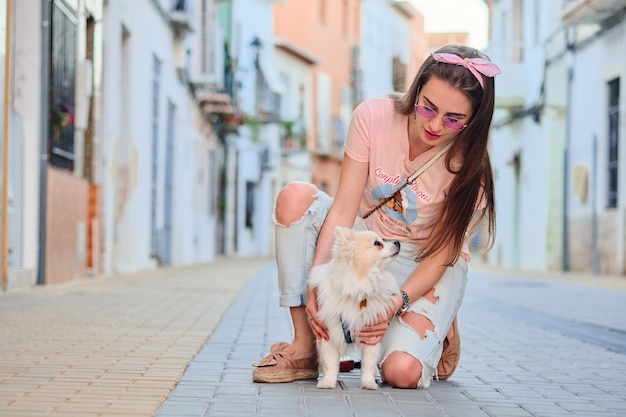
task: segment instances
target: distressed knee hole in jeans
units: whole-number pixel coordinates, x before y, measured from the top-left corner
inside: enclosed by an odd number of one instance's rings
[[[385,337],[389,337],[389,340],[382,339],[384,344],[390,343],[388,347],[384,348],[384,361],[388,355],[394,351],[404,352],[412,356],[420,362],[422,370],[418,383],[418,388],[427,388],[433,378],[437,378],[437,364],[441,355],[443,342],[446,331],[446,325],[453,317],[447,318],[451,306],[447,303],[441,301],[440,297],[442,286],[445,287],[444,281],[440,281],[434,288],[412,304],[409,310],[403,315],[392,322]],[[452,308],[455,314],[457,308]]]
[[[276,210],[272,218],[275,226],[283,228],[289,228],[297,226],[303,223],[307,217],[310,213],[312,214],[316,212],[317,195],[312,196],[314,199],[311,204],[304,212],[300,217],[292,216],[295,217],[292,221],[288,221],[280,222],[277,217]]]
[[[308,184],[295,182],[287,184],[281,191],[276,201],[276,206],[274,211],[273,218],[275,225],[285,227],[291,227],[301,223],[308,213],[314,213],[318,209],[319,195],[319,191],[315,186]]]
[[[425,339],[429,332],[434,333],[435,330],[434,325],[430,318],[428,317],[429,313],[427,309],[428,307],[428,303],[423,303],[418,311],[408,310],[401,318],[401,322],[402,322],[417,332],[421,339]],[[438,303],[439,297],[435,295],[435,290],[431,288],[422,298],[427,301],[433,306]]]

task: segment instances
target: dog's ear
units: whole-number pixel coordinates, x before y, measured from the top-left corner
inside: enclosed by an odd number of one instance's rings
[[[337,242],[345,243],[346,244],[352,242],[354,238],[354,232],[352,229],[339,226],[335,228],[335,237]]]

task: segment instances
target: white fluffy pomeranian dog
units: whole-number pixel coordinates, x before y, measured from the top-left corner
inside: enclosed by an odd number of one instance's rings
[[[323,378],[317,383],[317,388],[334,388],[337,381],[341,357],[346,355],[353,349],[361,349],[361,388],[376,390],[378,386],[375,379],[377,364],[380,358],[381,348],[379,343],[372,345],[361,343],[358,333],[366,326],[374,323],[379,316],[388,314],[392,307],[391,300],[393,295],[399,293],[399,287],[394,277],[386,268],[400,251],[400,243],[396,241],[384,241],[373,231],[358,231],[338,226],[335,231],[335,240],[332,251],[332,260],[328,263],[314,267],[310,273],[308,283],[311,288],[317,288],[318,317],[328,328],[329,340],[321,340],[318,345],[319,363]]]

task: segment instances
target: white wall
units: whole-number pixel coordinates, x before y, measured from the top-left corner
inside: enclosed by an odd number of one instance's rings
[[[115,0],[109,2],[105,9],[105,57],[103,113],[103,135],[105,142],[103,149],[103,166],[106,266],[107,272],[124,272],[154,267],[157,261],[150,257],[152,163],[153,55],[161,61],[158,132],[157,227],[163,230],[164,222],[167,121],[169,102],[175,106],[174,126],[171,255],[173,264],[182,264],[208,260],[214,256],[214,241],[205,236],[214,236],[214,219],[209,215],[206,205],[198,202],[208,201],[209,184],[208,149],[213,146],[201,130],[201,120],[194,100],[185,82],[181,82],[177,68],[182,65],[180,54],[185,55],[185,46],[193,43],[177,44],[169,23],[150,0],[127,1]],[[122,26],[130,33],[127,55],[127,68],[123,69]]]
[[[517,265],[517,239],[513,238],[517,236],[516,216],[519,194],[515,170],[509,162],[513,160],[513,156],[520,146],[513,139],[515,132],[515,128],[509,128],[505,130],[501,128],[499,133],[491,133],[492,149],[491,153],[495,182],[495,189],[497,217],[497,229],[496,240],[492,249],[489,254],[490,261],[495,264],[505,266]],[[509,214],[504,217],[501,213]]]
[[[511,40],[507,31],[514,24],[509,20],[503,22],[501,18],[514,19],[513,1],[497,1],[493,10],[494,28],[493,39],[488,51],[492,59],[501,67],[503,74],[496,77],[496,103],[504,103],[503,97],[515,97],[520,101],[520,107],[498,108],[495,113],[491,138],[496,187],[497,232],[495,245],[488,257],[489,262],[508,267],[541,270],[558,269],[562,254],[563,196],[563,152],[565,137],[564,76],[565,72],[562,65],[553,63],[544,74],[546,58],[546,40],[559,23],[558,11],[542,3],[525,3],[521,19],[524,33],[522,46],[523,58],[519,63],[511,58]],[[517,111],[541,104],[545,104],[536,121],[531,114],[502,126],[498,126]],[[516,154],[520,156],[518,173],[513,163]],[[535,4],[541,7],[536,15],[534,8]]]
[[[603,225],[613,231],[611,236],[605,234],[601,239],[609,240],[608,245],[613,253],[604,253],[608,258],[610,263],[615,263],[616,267],[614,274],[624,270],[624,239],[625,221],[623,213],[626,206],[626,163],[626,150],[624,145],[626,134],[626,74],[626,23],[622,21],[587,45],[579,49],[572,55],[571,62],[573,69],[570,128],[570,169],[577,165],[585,166],[589,171],[589,198],[585,201],[579,201],[570,191],[569,210],[574,217],[591,219],[594,210],[593,203],[593,192],[596,200],[595,212],[601,214],[613,211],[617,211],[613,225]],[[607,83],[616,78],[620,79],[619,165],[617,209],[607,209],[608,172],[607,161],[609,152],[608,137],[608,94]],[[593,147],[594,137],[597,144],[596,171],[594,172]],[[599,242],[600,245],[607,245],[607,242]],[[596,189],[592,186],[595,181]]]
[[[626,129],[626,102],[622,88],[620,102],[620,145],[619,200],[617,209],[606,210],[608,182],[606,165],[608,154],[607,82],[619,76],[622,87],[626,78],[626,24],[623,20],[611,28],[595,33],[586,24],[564,28],[560,20],[562,10],[554,3],[525,2],[523,19],[524,33],[524,60],[520,65],[524,76],[507,80],[506,71],[514,66],[504,53],[508,51],[505,31],[512,23],[500,21],[503,16],[513,17],[512,1],[498,1],[494,8],[493,59],[503,59],[503,75],[496,78],[496,91],[512,92],[517,87],[523,87],[523,109],[544,102],[539,123],[528,117],[493,131],[493,157],[496,170],[496,186],[498,233],[496,245],[489,259],[503,266],[542,270],[557,270],[566,265],[566,259],[580,270],[592,268],[592,216],[599,215],[600,233],[598,240],[600,261],[604,270],[619,273],[624,270],[624,213],[626,185],[621,179],[626,177],[625,167],[626,151],[622,145]],[[587,199],[580,199],[574,194],[573,175],[575,166],[585,167],[589,174]],[[517,149],[521,153],[519,187],[506,162]],[[568,72],[571,68],[573,76],[571,83],[571,96],[568,96]],[[573,51],[567,50],[566,39],[574,42]],[[597,156],[594,162],[594,137],[597,142]],[[502,120],[502,112],[498,111],[494,120]],[[540,5],[539,13],[535,14],[534,5]],[[545,60],[550,63],[544,75]],[[543,100],[540,94],[543,81]],[[565,161],[565,149],[569,155]]]
[[[608,157],[607,82],[619,76],[621,83],[620,87],[621,101],[620,113],[621,117],[620,132],[622,139],[624,134],[626,107],[624,83],[626,79],[626,55],[623,48],[626,43],[626,25],[622,24],[606,34],[601,41],[578,51],[573,55],[574,76],[572,84],[571,117],[571,144],[570,151],[572,164],[580,163],[592,167],[592,140],[595,136],[598,141],[598,185],[607,184],[606,162]],[[591,214],[591,205],[577,202],[571,202],[571,209],[573,214]],[[598,191],[598,209],[604,209],[607,199],[607,186],[599,186]],[[626,149],[620,146],[620,161],[626,161]],[[626,182],[622,181],[619,190],[622,197],[626,192]],[[620,178],[626,178],[626,172],[620,172]],[[618,205],[625,207],[623,198]]]

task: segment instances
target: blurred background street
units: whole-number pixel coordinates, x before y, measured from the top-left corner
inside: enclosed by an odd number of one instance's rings
[[[625,416],[626,171],[626,99],[626,0],[410,0],[0,0],[0,315],[0,415],[34,417],[39,415],[88,416],[386,415],[489,416]],[[470,238],[474,269],[460,319],[464,354],[454,379],[417,394],[387,388],[368,394],[356,389],[357,372],[345,374],[340,390],[319,393],[310,382],[275,386],[251,384],[249,364],[264,356],[272,342],[290,337],[286,311],[278,310],[274,285],[272,213],[277,192],[289,181],[307,181],[335,195],[346,133],[353,109],[366,99],[406,90],[428,54],[446,44],[470,44],[485,53],[500,67],[489,147],[495,180],[497,236],[491,252],[477,253],[486,238],[480,227]]]

